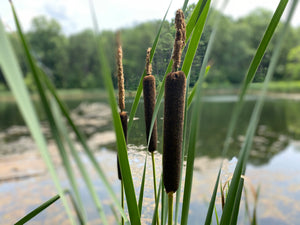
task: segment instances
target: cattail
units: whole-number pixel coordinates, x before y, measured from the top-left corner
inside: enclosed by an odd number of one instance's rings
[[[118,80],[119,100],[120,116],[121,121],[124,135],[125,136],[126,144],[127,142],[127,113],[123,110],[125,110],[125,97],[124,78],[123,68],[122,59],[122,48],[120,38],[120,32],[117,32],[117,38],[116,36],[117,42],[117,53],[116,57],[117,61],[117,70]],[[119,159],[117,155],[117,162],[118,176],[119,180],[122,180],[121,172],[119,163]]]
[[[126,143],[127,143],[127,114],[124,110],[123,112],[120,112],[120,117],[122,125],[123,130]],[[117,160],[118,176],[119,180],[122,180],[121,172],[119,162],[118,156],[117,155]]]
[[[173,53],[172,57],[173,61],[172,71],[175,72],[179,68],[181,60],[181,56],[183,47],[185,45],[186,35],[186,26],[184,20],[184,15],[182,10],[180,9],[178,9],[176,13],[175,22],[176,32],[174,45],[173,49]]]
[[[125,110],[125,94],[124,81],[124,77],[122,59],[123,55],[122,50],[122,48],[120,40],[120,32],[118,32],[117,35],[117,53],[116,57],[117,61],[117,70],[118,84],[119,96],[118,94],[119,100],[119,107],[121,111]]]
[[[164,114],[164,132],[163,155],[163,179],[165,188],[167,193],[175,193],[178,189],[180,177],[180,171],[182,147],[183,129],[185,99],[186,79],[184,72],[180,71],[172,72],[167,75],[165,85],[165,91]]]
[[[143,86],[144,106],[145,119],[146,129],[146,134],[147,142],[149,138],[151,122],[155,106],[156,93],[155,88],[156,87],[155,82],[155,77],[151,74],[150,53],[151,49],[150,47],[147,51],[146,66],[147,76],[144,77],[143,82]],[[157,124],[156,120],[155,120],[152,132],[148,149],[150,153],[151,152],[155,151],[157,146]]]

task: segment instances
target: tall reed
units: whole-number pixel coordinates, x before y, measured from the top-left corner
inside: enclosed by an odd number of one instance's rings
[[[147,52],[146,63],[146,71],[147,75],[143,78],[143,85],[144,107],[145,120],[146,130],[146,137],[147,143],[149,140],[148,146],[148,150],[151,154],[152,160],[153,180],[154,186],[154,191],[155,203],[157,199],[156,176],[155,161],[154,152],[157,148],[157,122],[155,118],[155,120],[152,132],[150,131],[152,118],[153,116],[155,106],[156,96],[156,85],[155,78],[152,74],[151,76],[152,70],[152,66],[150,62],[150,58],[151,48],[148,48]],[[157,224],[159,224],[159,216],[157,212],[157,218],[156,216]],[[149,139],[149,135],[150,137],[151,135],[150,140]]]
[[[117,66],[118,87],[118,96],[120,113],[119,113],[123,130],[123,133],[125,138],[126,144],[127,142],[127,113],[123,110],[125,110],[125,96],[124,79],[123,66],[122,59],[123,55],[120,37],[120,31],[118,31],[116,35],[117,47],[117,52],[116,56]],[[120,166],[119,161],[119,157],[117,154],[117,162],[118,178],[121,182],[121,205],[124,210],[124,187]],[[124,224],[124,220],[122,216],[121,220],[122,224]]]
[[[177,71],[180,65],[182,49],[185,43],[185,25],[183,11],[179,9],[176,13],[175,23],[176,33],[172,58],[173,60],[172,72],[166,76],[165,87],[164,117],[164,131],[163,154],[163,180],[165,189],[168,195],[169,202],[168,206],[169,210],[168,224],[171,225],[173,217],[173,195],[177,190],[179,186],[181,167],[183,132],[184,115],[185,105],[186,77],[183,71]]]

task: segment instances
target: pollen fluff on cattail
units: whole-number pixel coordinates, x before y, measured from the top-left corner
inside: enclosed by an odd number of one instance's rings
[[[126,143],[127,143],[127,114],[124,110],[123,112],[120,112],[120,117],[122,125],[123,130]],[[118,156],[117,155],[117,160],[118,176],[119,180],[122,180],[121,172],[119,162]]]
[[[117,70],[118,84],[119,96],[118,94],[119,106],[120,110],[123,111],[125,110],[125,96],[124,79],[123,66],[122,62],[122,58],[123,56],[121,43],[120,38],[120,32],[117,32],[117,52],[116,56],[117,64]]]
[[[183,124],[184,120],[185,96],[186,82],[186,78],[185,74],[181,71],[169,73],[166,77],[165,88],[164,117],[164,132],[163,155],[163,180],[165,188],[167,193],[174,193],[178,190],[180,175],[180,169],[182,153]]]
[[[175,22],[176,33],[175,36],[175,40],[174,44],[172,57],[173,61],[172,71],[174,72],[177,71],[180,65],[182,52],[183,46],[185,45],[186,35],[186,26],[185,24],[183,11],[180,9],[178,9],[176,13]]]
[[[149,138],[151,122],[155,106],[156,92],[155,77],[151,74],[152,70],[150,60],[150,56],[151,48],[148,48],[147,53],[146,62],[146,66],[147,76],[144,77],[143,82],[143,86],[144,106],[145,120],[146,130],[146,134],[147,142]],[[157,146],[157,124],[156,120],[155,120],[150,140],[148,148],[149,152],[152,152],[156,150]]]

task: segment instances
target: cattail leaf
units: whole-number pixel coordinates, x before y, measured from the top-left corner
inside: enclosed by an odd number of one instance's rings
[[[192,65],[193,60],[197,50],[200,40],[204,27],[210,6],[210,0],[208,0],[196,24],[195,27],[194,31],[191,37],[191,39],[188,45],[188,47],[183,63],[181,70],[187,75],[188,75]]]
[[[82,204],[79,193],[77,182],[76,182],[74,173],[72,171],[71,165],[69,160],[68,155],[65,150],[64,144],[59,133],[53,114],[51,110],[50,104],[47,98],[44,90],[44,86],[40,78],[40,71],[37,66],[32,56],[31,56],[29,48],[24,36],[23,35],[19,21],[15,19],[18,29],[19,36],[21,37],[22,44],[24,48],[30,68],[32,72],[33,76],[43,108],[47,117],[52,134],[58,148],[60,156],[62,160],[64,167],[73,190],[74,190],[76,199],[77,202]],[[12,3],[11,3],[15,18],[17,17],[15,10]]]
[[[16,222],[15,225],[22,225],[26,223],[36,216],[37,215],[41,213],[42,211],[46,209],[54,203],[59,199],[60,199],[60,197],[59,195],[55,195],[55,196],[43,203],[39,206],[33,210],[25,216]]]
[[[189,108],[192,102],[196,92],[196,90],[201,80],[202,79],[198,79],[194,86],[193,86],[192,90],[188,96],[187,103],[188,108]],[[205,78],[207,76],[210,69],[210,66],[207,66],[205,72],[205,76],[204,74]],[[211,37],[209,41],[213,40],[211,39]]]
[[[187,43],[195,27],[198,22],[199,19],[208,0],[199,0],[188,22],[186,28],[186,43]]]
[[[138,205],[140,214],[142,215],[142,211],[143,199],[144,193],[145,177],[146,173],[147,161],[148,155],[146,154],[144,166],[142,179],[140,187],[139,201]]]
[[[58,192],[61,197],[67,213],[72,224],[75,224],[75,220],[71,214],[71,211],[66,200],[60,183],[50,156],[48,152],[46,142],[44,137],[42,134],[38,119],[30,99],[28,91],[24,83],[22,74],[11,46],[5,35],[4,28],[1,22],[1,47],[1,51],[4,55],[1,56],[1,66],[3,70],[5,78],[9,85],[14,95],[15,96],[21,112],[29,129],[39,148],[41,154],[49,170],[53,180]],[[19,35],[21,39],[22,44],[25,49],[26,56],[30,63],[31,67],[35,67],[34,63],[30,56],[29,50],[26,43],[18,18],[14,8],[13,4],[11,3],[12,10]],[[41,85],[39,84],[38,88],[41,89]],[[35,76],[37,76],[37,71],[35,71]]]
[[[235,224],[237,220],[236,215],[233,215],[234,211],[236,212],[238,210],[231,210],[239,205],[242,189],[242,180],[241,175],[244,175],[246,169],[246,165],[254,135],[259,119],[260,114],[262,109],[268,85],[268,84],[272,77],[279,57],[282,46],[283,41],[287,32],[288,26],[295,9],[298,1],[293,1],[293,4],[289,11],[287,21],[284,27],[280,32],[279,37],[275,46],[274,52],[271,58],[270,64],[267,73],[260,96],[256,104],[251,117],[247,131],[245,141],[240,152],[238,162],[235,169],[231,182],[229,189],[220,224],[228,224],[232,222]],[[283,0],[279,4],[276,10],[270,23],[278,24],[280,18],[286,8],[287,2]],[[269,29],[265,32],[267,33]],[[264,43],[263,41],[260,43]]]
[[[191,192],[192,183],[193,175],[193,169],[195,154],[197,135],[199,122],[200,106],[200,90],[201,86],[198,86],[197,99],[196,103],[194,108],[193,108],[191,121],[194,121],[191,125],[188,144],[188,150],[187,163],[184,189],[183,202],[181,218],[181,224],[186,225],[188,221],[189,208]],[[206,4],[200,17],[196,25],[196,27],[192,37],[191,42],[200,39],[201,38],[196,35],[201,35],[202,31],[197,33],[196,31],[198,27],[200,30],[202,26],[204,26],[205,21],[207,17],[208,11],[210,7],[210,0],[206,3]],[[190,70],[187,66],[188,71]]]
[[[97,41],[97,50],[101,66],[103,77],[104,84],[108,95],[108,98],[112,113],[113,123],[116,136],[117,149],[118,153],[122,178],[124,185],[125,192],[130,220],[131,223],[137,225],[141,224],[140,215],[136,198],[135,191],[133,183],[132,175],[129,163],[125,138],[121,122],[115,97],[114,89],[111,76],[111,73],[107,59],[103,50],[103,45],[101,41],[98,37],[99,32],[99,28],[97,23],[96,14],[93,7],[91,7],[91,12],[93,20],[95,33],[95,37]]]
[[[162,187],[163,183],[162,185],[162,177],[161,177],[159,185],[159,187],[156,201],[155,202],[155,207],[153,213],[154,211],[152,218],[152,223],[150,224],[155,225],[156,225],[156,223],[157,219],[156,221],[158,214],[157,216],[159,203],[161,193],[163,188]],[[162,222],[161,222],[162,224],[164,223]],[[162,219],[161,221],[163,221]]]
[[[188,4],[189,0],[185,0],[182,8],[182,11],[185,12]]]
[[[114,203],[125,220],[125,222],[129,222],[128,221],[116,195],[104,172],[100,166],[97,160],[93,154],[92,151],[87,144],[86,140],[84,136],[75,124],[70,116],[70,113],[68,107],[62,102],[57,93],[54,86],[53,85],[49,79],[45,74],[43,74],[43,78],[46,85],[52,95],[55,99],[62,113],[65,117],[70,127],[74,132],[79,142],[82,146],[84,151],[87,155],[102,181]]]
[[[218,30],[221,18],[221,14],[217,14],[217,18],[216,18],[210,38],[207,46],[202,65],[200,71],[198,79],[196,84],[193,88],[188,100],[188,107],[190,107],[192,101],[197,90],[196,106],[200,111],[199,101],[200,103],[200,91],[202,87],[202,83],[203,83],[208,73],[210,68],[211,67],[206,64],[208,64],[208,60],[214,43],[217,31]],[[215,203],[216,193],[217,195],[218,182],[216,182],[212,197],[209,205],[208,212],[207,212],[205,224],[211,224],[211,220]],[[226,6],[227,6],[228,0],[224,0],[222,7],[221,6],[222,10],[225,10]],[[219,181],[221,172],[220,168],[218,175],[217,181]]]
[[[105,214],[104,214],[102,205],[94,185],[93,186],[92,180],[85,168],[85,166],[80,157],[78,153],[75,149],[74,143],[70,140],[69,133],[66,128],[67,127],[62,119],[62,116],[59,108],[57,103],[53,98],[52,100],[52,107],[54,114],[55,119],[58,125],[58,127],[62,135],[65,139],[68,144],[70,150],[72,155],[85,183],[86,184],[92,199],[96,207],[96,208],[99,212],[103,222],[107,221],[106,218]],[[83,206],[82,202],[81,204],[80,203],[81,207]],[[81,208],[82,212],[84,211]]]

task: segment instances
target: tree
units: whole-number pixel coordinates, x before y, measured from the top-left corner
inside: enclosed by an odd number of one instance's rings
[[[288,55],[287,60],[288,60],[287,62],[286,71],[288,75],[288,77],[294,80],[299,80],[300,78],[300,45],[298,45],[298,46],[291,49]]]
[[[33,54],[39,62],[40,62],[51,77],[58,88],[67,87],[66,76],[68,76],[67,71],[68,58],[66,48],[67,50],[67,39],[62,33],[61,27],[58,22],[53,19],[49,20],[44,16],[40,16],[33,19],[31,28],[28,35],[29,42],[33,50]]]

